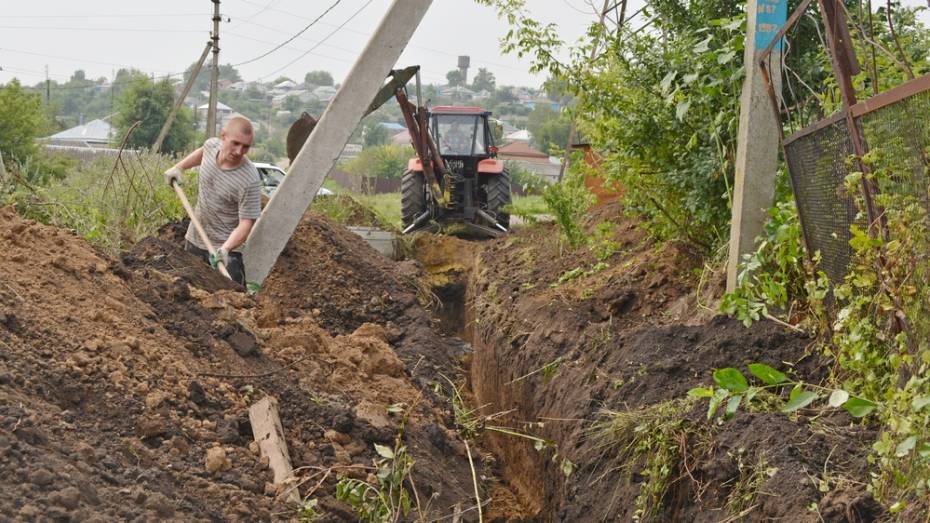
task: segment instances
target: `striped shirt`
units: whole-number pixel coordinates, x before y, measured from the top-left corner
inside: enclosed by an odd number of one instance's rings
[[[261,215],[260,194],[260,179],[257,169],[247,157],[240,166],[232,169],[221,169],[217,162],[221,141],[217,138],[210,138],[203,144],[203,158],[199,168],[198,199],[194,210],[215,249],[219,248],[227,239],[242,219],[256,219]],[[192,223],[187,230],[185,239],[201,249],[207,249]]]

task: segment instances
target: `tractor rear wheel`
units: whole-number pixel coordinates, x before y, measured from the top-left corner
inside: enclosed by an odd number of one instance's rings
[[[508,171],[505,168],[500,174],[487,176],[485,186],[485,193],[487,197],[487,210],[495,216],[499,224],[505,228],[509,229],[510,220],[509,207],[512,201],[510,176]]]
[[[423,172],[418,171],[406,170],[402,177],[401,196],[401,203],[402,221],[404,228],[408,227],[420,216],[427,211],[426,188],[425,180]]]

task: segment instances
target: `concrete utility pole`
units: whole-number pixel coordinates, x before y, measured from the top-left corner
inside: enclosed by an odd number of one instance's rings
[[[787,0],[749,0],[747,5],[748,15],[744,57],[746,73],[742,91],[738,130],[730,240],[727,268],[727,291],[731,292],[736,288],[739,262],[745,254],[754,252],[754,241],[763,231],[768,209],[773,205],[781,126],[773,110],[759,63],[759,57],[785,23],[787,16]],[[771,55],[770,77],[777,95],[781,96],[781,73],[780,68],[782,45],[780,41],[775,46]]]
[[[268,275],[293,232],[360,121],[430,6],[433,0],[395,0],[295,159],[286,176],[257,222],[243,251],[245,262],[247,281],[262,283]]]
[[[178,97],[173,108],[161,130],[152,148],[152,152],[157,153],[160,151],[163,142],[171,128],[179,110],[188,95],[200,72],[208,54],[213,46],[212,42],[208,42],[205,48],[182,91]]]
[[[218,93],[217,88],[219,72],[219,27],[221,18],[220,15],[220,0],[210,0],[214,3],[213,26],[213,30],[211,38],[213,51],[213,55],[211,75],[211,80],[208,104],[208,113],[206,127],[206,133],[208,137],[216,136],[216,111],[218,99]]]

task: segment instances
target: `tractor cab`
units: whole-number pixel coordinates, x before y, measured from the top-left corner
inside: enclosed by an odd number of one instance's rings
[[[494,157],[497,149],[493,147],[493,138],[488,123],[488,118],[491,113],[476,107],[441,106],[433,108],[430,114],[432,133],[437,143],[440,155],[447,158],[479,157],[480,159]]]

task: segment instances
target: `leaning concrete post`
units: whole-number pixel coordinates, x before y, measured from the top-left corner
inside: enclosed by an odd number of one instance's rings
[[[257,222],[243,252],[248,281],[259,283],[264,281],[303,215],[374,98],[431,4],[433,0],[395,0],[356,63],[296,157],[286,176]]]
[[[759,64],[759,57],[785,22],[787,17],[787,0],[749,0],[747,4],[748,17],[744,57],[746,76],[742,90],[738,134],[729,252],[727,268],[727,291],[731,292],[736,286],[738,264],[743,255],[754,251],[754,239],[762,233],[767,216],[767,209],[773,205],[778,156],[780,125],[773,110]],[[772,67],[770,71],[776,94],[780,97],[781,87],[780,65],[782,45],[777,43],[771,55]]]

